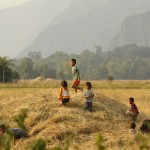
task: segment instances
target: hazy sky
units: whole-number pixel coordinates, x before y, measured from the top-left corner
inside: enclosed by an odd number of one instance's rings
[[[0,9],[7,8],[8,7],[12,7],[23,4],[24,3],[30,0],[0,0]]]

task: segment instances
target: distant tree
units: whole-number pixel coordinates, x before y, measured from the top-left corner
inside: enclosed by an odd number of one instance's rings
[[[50,66],[46,65],[45,65],[41,67],[40,72],[40,76],[47,78],[55,78],[55,72]]]
[[[34,52],[29,52],[28,55],[31,59],[41,59],[42,57],[41,52],[40,52],[32,51]]]
[[[93,46],[95,47],[97,53],[101,53],[102,51],[102,46],[98,45]]]
[[[63,75],[65,78],[66,79],[72,79],[72,74],[71,69],[70,62],[66,60],[65,62],[64,60],[62,67],[63,65]]]
[[[81,79],[87,80],[91,79],[92,80],[107,79],[105,78],[109,75],[108,74],[112,76],[116,79],[150,79],[150,75],[149,77],[150,71],[150,47],[140,47],[134,44],[130,44],[132,45],[129,45],[118,47],[111,51],[105,52],[103,52],[101,46],[95,46],[96,50],[97,51],[93,52],[89,50],[85,50],[79,54],[70,54],[70,55],[63,52],[56,52],[48,57],[46,58],[42,58],[40,53],[38,52],[30,52],[29,56],[31,57],[25,58],[24,58],[20,60],[15,60],[15,65],[18,67],[13,70],[15,70],[21,74],[22,78],[29,79],[33,78],[38,76],[51,77],[58,79],[72,79],[71,70],[70,59],[74,57],[77,61],[77,65],[80,71],[81,77]],[[9,73],[9,68],[8,71]]]
[[[108,75],[107,78],[108,81],[113,81],[114,80],[113,76]]]
[[[31,79],[32,78],[34,73],[33,66],[34,63],[33,62],[31,59],[31,58],[26,57],[22,59],[20,67],[21,69],[21,78],[24,79]]]
[[[19,76],[18,72],[14,71],[12,73],[12,80],[15,81],[19,80],[20,78],[20,74]]]
[[[8,71],[8,66],[11,65],[12,65],[12,60],[10,58],[6,57],[0,57],[0,64],[2,71],[2,79],[4,84],[5,80],[5,74],[6,68]]]

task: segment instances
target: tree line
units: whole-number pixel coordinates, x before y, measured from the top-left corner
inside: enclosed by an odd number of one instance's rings
[[[125,79],[123,80],[132,79],[137,79],[141,80],[150,79],[150,47],[139,47],[134,44],[130,45],[115,48],[113,51],[103,52],[100,47],[95,47],[97,48],[95,52],[89,50],[85,50],[80,54],[69,54],[61,52],[56,52],[45,58],[42,57],[41,52],[30,52],[27,57],[22,58],[18,59],[9,60],[9,58],[4,57],[8,63],[6,64],[0,61],[0,80],[2,83],[4,75],[5,70],[5,82],[18,79],[26,79],[26,80],[35,78],[41,76],[46,78],[63,79],[71,79],[72,77],[71,72],[70,59],[73,58],[77,59],[77,65],[80,70],[81,74],[81,78],[85,80],[89,79],[92,80],[97,80],[106,79],[111,76],[115,79]]]

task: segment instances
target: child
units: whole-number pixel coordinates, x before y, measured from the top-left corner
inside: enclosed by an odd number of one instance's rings
[[[80,81],[80,73],[76,65],[76,60],[75,59],[71,59],[72,70],[73,80],[72,88],[74,88],[77,93],[77,91],[78,89],[82,91],[83,89],[79,87]]]
[[[142,123],[142,127],[141,125],[140,129],[143,134],[146,133],[150,133],[150,119],[145,119]]]
[[[9,128],[7,131],[13,135],[16,141],[16,139],[26,138],[29,138],[29,136],[26,131],[22,130],[23,129],[13,128]],[[3,123],[1,126],[0,124],[0,135],[4,135],[6,132],[6,127]]]
[[[139,112],[137,107],[134,102],[134,98],[130,97],[129,100],[130,106],[131,104],[131,109],[125,113],[127,114],[127,115],[131,117],[132,121],[135,122],[138,116]]]
[[[66,105],[66,103],[68,103],[70,99],[70,97],[68,87],[67,81],[62,81],[61,83],[61,87],[59,95],[59,99],[61,102],[60,106],[61,105]]]
[[[130,122],[130,128],[129,133],[134,134],[136,133],[136,125],[133,121],[131,124]]]
[[[92,109],[92,105],[94,94],[92,88],[92,84],[90,82],[86,82],[85,85],[86,91],[84,93],[84,97],[86,101],[85,102],[85,109],[90,111],[91,113]]]

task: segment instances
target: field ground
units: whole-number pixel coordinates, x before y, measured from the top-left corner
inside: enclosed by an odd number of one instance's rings
[[[12,127],[18,127],[13,118],[19,113],[21,109],[26,108],[28,109],[28,117],[26,120],[26,125],[29,129],[29,133],[32,137],[28,139],[24,139],[17,142],[13,149],[16,150],[21,150],[28,149],[33,142],[37,139],[41,138],[45,140],[47,144],[47,148],[52,148],[56,146],[64,147],[64,140],[66,136],[72,133],[76,136],[75,137],[71,144],[70,149],[75,150],[79,149],[84,150],[96,150],[96,137],[99,132],[104,138],[104,143],[107,149],[116,150],[125,149],[130,150],[139,149],[138,144],[134,141],[135,135],[131,135],[128,131],[130,122],[125,113],[128,108],[129,110],[128,98],[132,96],[135,100],[140,112],[140,115],[137,121],[137,129],[139,129],[141,123],[144,118],[148,118],[150,115],[150,88],[149,81],[135,82],[127,81],[129,82],[119,81],[121,82],[111,83],[99,82],[93,81],[94,85],[93,89],[95,93],[94,104],[94,109],[93,113],[86,112],[84,109],[84,100],[81,92],[76,93],[72,90],[70,90],[71,100],[67,107],[59,107],[59,101],[57,100],[58,94],[58,82],[55,83],[49,87],[48,87],[47,83],[20,84],[12,84],[0,85],[0,124],[4,123]],[[137,135],[139,132],[137,130]]]

